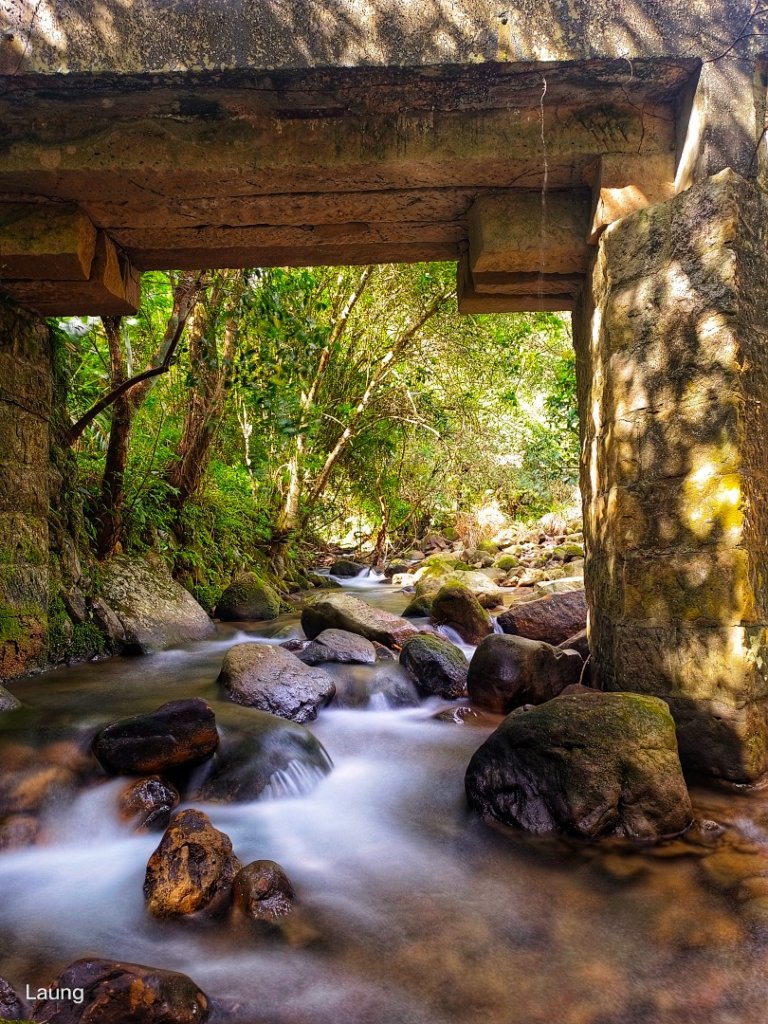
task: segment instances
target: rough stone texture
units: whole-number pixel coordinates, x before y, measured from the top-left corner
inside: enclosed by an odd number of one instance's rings
[[[505,714],[525,704],[539,704],[558,696],[566,686],[579,682],[583,664],[581,656],[573,651],[563,651],[544,642],[505,634],[495,634],[483,640],[471,660],[467,680],[468,694],[474,703],[497,713]]]
[[[400,663],[413,681],[421,696],[439,696],[448,699],[457,699],[466,695],[466,687],[468,664],[465,654],[447,639],[438,635],[423,634],[408,638],[403,645],[400,657]]]
[[[212,756],[218,747],[219,739],[213,710],[203,699],[193,698],[169,702],[152,712],[121,719],[102,729],[94,739],[93,748],[94,754],[105,769],[115,774],[146,775],[198,764]]]
[[[352,560],[344,559],[339,559],[332,564],[330,568],[330,575],[342,578],[354,578],[366,571],[368,567]]]
[[[222,595],[215,609],[216,617],[226,621],[249,620],[273,620],[280,612],[280,600],[274,589],[254,573],[245,573],[235,579]]]
[[[214,632],[214,625],[201,607],[187,591],[171,577],[159,560],[151,564],[145,560],[121,555],[112,558],[102,566],[104,597],[123,625],[127,644],[141,653],[150,653],[194,640],[204,639]]]
[[[137,829],[151,831],[167,828],[172,813],[179,804],[180,796],[175,787],[158,775],[154,775],[132,782],[119,796],[119,811],[123,818],[134,823]]]
[[[423,599],[430,604],[442,586],[452,584],[458,584],[470,591],[484,608],[493,608],[502,604],[505,596],[504,591],[487,575],[482,571],[451,569],[438,564],[429,567],[416,583],[415,591],[416,599]]]
[[[647,842],[678,834],[691,824],[693,813],[679,761],[673,720],[663,700],[638,695],[589,693],[562,696],[540,706],[510,714],[472,757],[464,780],[470,805],[481,813],[539,835],[563,831],[591,840],[612,836]]]
[[[251,863],[242,868],[235,877],[233,885],[233,905],[236,911],[252,921],[264,921],[272,923],[290,913],[295,899],[295,891],[285,871],[274,861],[260,860]]]
[[[319,708],[329,703],[335,692],[335,685],[331,676],[323,670],[303,663],[296,655],[282,648],[255,643],[233,645],[226,654],[218,680],[232,701],[301,723],[316,719]]]
[[[323,631],[313,640],[308,642],[296,655],[305,664],[314,665],[332,662],[343,663],[374,664],[377,659],[377,650],[372,642],[359,635],[345,630],[329,629]]]
[[[505,633],[522,636],[530,639],[541,640],[553,645],[557,645],[586,627],[587,613],[586,597],[583,590],[574,592],[556,595],[514,606],[499,616],[497,621]]]
[[[441,587],[433,600],[430,612],[431,621],[437,625],[445,625],[455,630],[469,644],[479,644],[483,638],[493,632],[493,625],[490,615],[481,605],[476,597],[462,584],[449,583]]]
[[[332,768],[332,763],[324,748],[308,729],[280,717],[256,710],[243,711],[245,720],[242,729],[223,728],[220,747],[210,766],[210,773],[201,783],[197,796],[202,799],[226,802],[255,800],[267,791],[275,795],[310,791]]]
[[[144,885],[144,896],[151,914],[160,917],[182,916],[202,911],[208,914],[214,914],[226,908],[231,898],[232,881],[242,866],[234,854],[229,838],[213,826],[205,814],[196,810],[186,810],[175,814],[159,845],[148,861]]]
[[[0,685],[0,712],[4,712],[17,709],[22,706],[22,703],[9,691],[4,687]]]
[[[45,663],[49,576],[48,561],[48,467],[52,382],[50,335],[46,327],[13,307],[0,303],[0,680],[18,676]]]
[[[676,197],[613,225],[602,237],[592,274],[592,298],[574,320],[583,443],[581,473],[587,558],[585,581],[590,612],[593,664],[602,688],[662,695],[676,718],[682,762],[695,770],[736,781],[756,780],[767,770],[768,620],[768,525],[766,439],[768,435],[768,363],[765,357],[768,218],[764,195],[728,170]]]
[[[367,603],[349,595],[341,593],[324,595],[314,600],[303,609],[301,617],[302,628],[309,639],[314,639],[324,630],[330,628],[342,629],[362,636],[371,641],[377,641],[390,648],[400,646],[406,637],[416,632],[413,626],[405,620],[384,610],[373,607]]]
[[[19,1021],[25,1018],[26,1015],[22,1001],[8,981],[0,976],[0,1018],[6,1020]]]
[[[192,0],[179,9],[151,0],[131,11],[116,0],[105,0],[102,8],[93,0],[45,0],[30,35],[28,10],[20,0],[14,0],[2,10],[12,38],[4,39],[6,72],[126,72],[238,67],[274,69],[337,66],[392,66],[462,64],[485,62],[577,60],[600,56],[627,58],[658,55],[719,55],[753,10],[748,0],[730,0],[714,8],[707,0],[660,5],[644,0],[620,8],[608,0],[583,0],[576,6],[557,0],[534,11],[525,0],[508,3],[503,10],[486,0],[457,0],[448,9],[434,0],[402,5],[383,0],[361,6],[350,0],[341,0],[330,6],[315,0],[297,0],[288,18],[281,7],[229,0],[214,11],[202,0]]]
[[[84,1000],[79,1005],[69,1001],[38,1001],[34,1007],[33,1020],[50,1024],[205,1024],[209,1016],[209,999],[185,974],[135,964],[95,959],[83,959],[71,964],[47,987],[51,989],[84,989]]]

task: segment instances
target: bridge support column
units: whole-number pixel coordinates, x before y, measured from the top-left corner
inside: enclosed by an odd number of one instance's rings
[[[727,169],[669,200],[614,222],[602,235],[590,273],[587,293],[574,317],[582,433],[581,478],[588,552],[586,578],[594,665],[605,688],[663,696],[675,716],[682,758],[690,769],[738,782],[754,781],[768,770],[768,199],[754,185]]]
[[[48,525],[49,421],[51,410],[52,374],[49,332],[43,323],[0,299],[0,680],[18,676],[45,662],[48,591]]]

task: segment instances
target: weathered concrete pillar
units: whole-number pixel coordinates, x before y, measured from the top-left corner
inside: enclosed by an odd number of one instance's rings
[[[588,295],[574,317],[583,440],[581,474],[589,555],[586,575],[592,647],[597,669],[605,687],[659,695],[667,700],[677,721],[681,753],[689,768],[734,781],[754,781],[768,769],[766,713],[768,699],[768,200],[759,189],[728,169],[673,198],[614,223],[602,236],[592,270]]]
[[[0,300],[0,679],[13,678],[44,662],[48,597],[48,520],[49,427],[52,393],[52,375],[49,333],[44,324]]]

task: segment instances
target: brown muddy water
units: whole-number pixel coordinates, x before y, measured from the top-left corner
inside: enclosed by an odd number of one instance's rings
[[[0,854],[0,972],[19,988],[48,984],[70,961],[90,955],[183,971],[211,996],[238,1002],[240,1021],[256,1024],[768,1024],[768,795],[695,790],[697,813],[727,825],[725,835],[710,846],[678,841],[652,850],[580,846],[557,840],[536,840],[479,822],[466,811],[462,784],[466,765],[493,725],[456,725],[432,719],[448,703],[433,700],[411,708],[391,709],[382,698],[363,709],[326,709],[309,728],[324,745],[335,767],[324,779],[298,771],[269,799],[229,805],[194,802],[231,838],[241,862],[270,857],[284,866],[299,895],[301,924],[293,938],[242,936],[222,924],[156,922],[144,911],[142,884],[147,860],[160,837],[134,834],[115,812],[122,780],[102,781],[52,808],[38,845]],[[215,681],[225,650],[236,641],[277,642],[300,633],[296,615],[242,629],[220,626],[215,639],[149,657],[73,667],[19,682],[10,687],[29,708],[14,726],[6,715],[4,744],[35,734],[46,741],[181,697],[204,696],[222,724],[247,722],[249,711],[221,700]],[[353,581],[356,594],[399,613],[409,597],[371,581]]]

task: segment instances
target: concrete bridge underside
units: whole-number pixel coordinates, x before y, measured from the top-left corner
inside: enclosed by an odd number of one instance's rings
[[[591,647],[604,686],[664,695],[676,716],[682,755],[690,768],[733,781],[755,781],[768,771],[768,507],[766,314],[765,77],[760,26],[749,3],[627,1],[620,12],[602,0],[513,4],[503,12],[481,0],[318,4],[203,4],[8,0],[0,45],[0,321],[0,676],[17,674],[45,659],[45,609],[49,598],[48,471],[51,365],[42,315],[130,313],[139,301],[139,273],[145,269],[453,260],[458,264],[459,307],[469,313],[573,309],[578,364]]]

